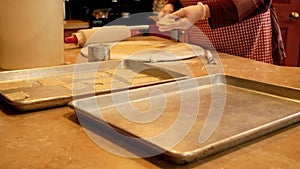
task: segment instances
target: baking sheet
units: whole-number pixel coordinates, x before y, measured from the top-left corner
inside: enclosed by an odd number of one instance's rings
[[[11,105],[22,111],[26,111],[65,105],[74,98],[76,99],[84,97],[109,93],[115,91],[124,90],[173,81],[187,78],[187,76],[182,74],[142,63],[137,61],[127,60],[115,61],[101,62],[85,63],[73,65],[68,65],[52,67],[40,68],[24,70],[0,72],[0,91],[1,97]]]
[[[135,149],[160,152],[163,158],[177,164],[185,164],[232,147],[300,121],[300,90],[286,87],[217,74],[209,76],[175,82],[142,88],[134,90],[87,98],[73,101],[70,105],[75,108],[78,117],[81,125],[95,134],[109,125],[116,129],[122,136],[129,136],[133,138],[133,142],[128,145],[128,147],[136,145]],[[145,121],[141,122],[127,118],[133,113],[133,118],[140,115],[145,116],[159,112],[163,106],[163,111],[152,121]],[[87,118],[93,121],[101,127],[92,130],[86,125],[94,123],[84,123]],[[147,139],[163,135],[171,128],[174,129],[173,133],[160,139]],[[184,126],[189,125],[192,120],[195,120],[193,124],[188,132],[184,131]],[[120,138],[113,138],[111,142],[118,146]],[[116,100],[123,95],[128,96],[129,100]],[[170,143],[179,138],[179,142],[170,147]],[[193,114],[195,107],[199,108],[196,116]],[[121,147],[126,147],[122,141]],[[179,125],[173,125],[179,121]]]

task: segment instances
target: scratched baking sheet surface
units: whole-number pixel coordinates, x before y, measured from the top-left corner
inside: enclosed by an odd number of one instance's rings
[[[232,147],[297,122],[300,120],[300,91],[296,89],[257,82],[239,78],[221,75],[214,75],[205,77],[198,78],[194,81],[188,80],[157,85],[125,92],[123,94],[130,97],[129,101],[115,99],[121,97],[123,92],[104,96],[100,96],[73,101],[71,105],[75,108],[80,121],[84,124],[85,119],[90,119],[100,126],[100,131],[102,125],[107,123],[115,128],[119,132],[124,135],[140,139],[145,147],[162,152],[162,158],[178,164],[188,163],[196,160]],[[155,140],[144,139],[166,134],[169,129],[174,129],[168,136]],[[150,114],[154,114],[153,121],[146,121],[142,118]],[[186,126],[192,124],[190,130],[186,132],[183,126]],[[180,141],[172,147],[169,147],[173,140],[178,142],[178,138]],[[90,103],[96,98],[96,106]],[[193,84],[196,80],[197,87],[193,88]],[[139,116],[141,115],[140,119],[131,119]],[[94,128],[93,133],[99,133]],[[113,143],[118,144],[115,140],[111,140]],[[195,117],[194,113],[196,109],[197,113]],[[203,140],[199,139],[201,134]],[[187,134],[183,138],[182,134]],[[137,148],[141,148],[140,144]]]
[[[46,108],[63,105],[65,105],[72,100],[73,96],[77,98],[86,97],[93,95],[99,95],[109,93],[113,91],[123,90],[162,83],[187,78],[187,76],[185,75],[148,65],[141,62],[126,60],[121,61],[113,61],[98,63],[88,63],[73,65],[68,65],[52,67],[13,71],[0,72],[0,93],[2,98],[17,109],[24,111]]]

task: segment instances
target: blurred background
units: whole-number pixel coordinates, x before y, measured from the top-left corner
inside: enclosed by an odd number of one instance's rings
[[[136,13],[145,12],[153,12],[153,0],[64,0],[64,4],[65,8],[64,17],[65,20],[77,20],[88,21],[91,27],[96,26],[102,26],[111,21],[117,18],[129,16],[127,15]]]

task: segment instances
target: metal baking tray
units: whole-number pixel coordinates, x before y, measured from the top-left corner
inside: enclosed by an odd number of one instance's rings
[[[24,111],[34,110],[58,106],[65,105],[72,100],[85,97],[110,93],[115,91],[124,90],[174,81],[188,78],[188,76],[172,71],[146,64],[138,61],[128,60],[111,60],[113,61],[101,62],[81,63],[79,64],[30,69],[25,70],[7,71],[0,72],[0,92],[1,98],[14,107],[19,110]]]
[[[88,131],[99,138],[104,137],[110,140],[114,145],[122,147],[132,147],[127,150],[143,157],[143,153],[152,152],[156,152],[166,160],[179,164],[186,164],[205,157],[233,147],[240,144],[297,122],[300,120],[300,90],[295,88],[291,88],[219,74],[213,75],[163,84],[105,95],[75,100],[69,104],[75,109],[80,123]],[[127,146],[124,140],[130,137]],[[116,137],[115,131],[119,133]],[[110,127],[115,130],[109,130]],[[113,134],[112,138],[108,136]]]

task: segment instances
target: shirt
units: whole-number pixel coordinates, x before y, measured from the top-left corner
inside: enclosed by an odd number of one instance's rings
[[[281,36],[280,30],[277,19],[276,13],[271,4],[272,0],[195,0],[169,0],[169,3],[173,4],[175,10],[177,10],[184,6],[193,5],[200,1],[209,6],[211,16],[208,20],[195,23],[195,25],[205,33],[212,42],[216,50],[236,55],[269,63],[273,63],[278,65],[282,64],[285,57],[285,51]],[[199,44],[201,37],[194,31],[189,31],[190,40],[193,43]]]

